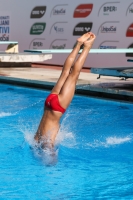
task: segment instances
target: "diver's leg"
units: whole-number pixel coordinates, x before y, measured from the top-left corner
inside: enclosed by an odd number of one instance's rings
[[[89,40],[85,41],[84,43],[84,47],[82,52],[75,63],[72,70],[71,75],[70,73],[64,84],[59,95],[58,94],[59,98],[59,101],[62,107],[66,109],[70,103],[74,95],[76,84],[78,78],[81,70],[87,57],[90,50],[92,46],[95,39],[95,36],[92,32],[89,37]]]
[[[87,33],[85,34],[79,38],[77,40],[76,46],[74,48],[67,58],[65,62],[60,76],[56,84],[52,90],[51,94],[52,93],[54,93],[59,94],[61,90],[61,89],[70,73],[71,69],[71,67],[72,67],[77,55],[78,55],[78,53],[82,44],[87,40],[88,36],[91,33]]]

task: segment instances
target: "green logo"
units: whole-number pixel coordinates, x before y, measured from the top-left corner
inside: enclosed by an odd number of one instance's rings
[[[30,30],[30,34],[33,35],[39,35],[43,33],[45,29],[46,25],[46,23],[37,23],[33,24]]]

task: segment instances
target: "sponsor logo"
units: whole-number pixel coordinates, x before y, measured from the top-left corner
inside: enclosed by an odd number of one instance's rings
[[[133,57],[133,53],[126,53],[126,57]],[[129,48],[133,48],[133,42],[128,48],[131,49]]]
[[[11,18],[8,16],[0,16],[0,20],[8,20]],[[9,22],[10,21],[8,21],[8,22]]]
[[[116,46],[106,46],[102,45],[98,48],[103,49],[116,49],[118,47]]]
[[[65,32],[66,24],[68,22],[57,22],[53,24],[50,30],[50,34],[56,34],[54,33],[59,34],[63,34]]]
[[[99,46],[98,48],[101,49],[116,49],[118,45],[117,45],[119,41],[103,41]]]
[[[109,12],[113,12],[117,11],[117,7],[113,6],[104,6],[103,8],[103,12],[107,12],[105,13]]]
[[[9,41],[10,27],[10,17],[8,16],[0,16],[0,41]]]
[[[128,28],[126,33],[126,37],[133,37],[133,24],[131,24]]]
[[[51,14],[52,15],[57,16],[58,15],[62,15],[62,16],[66,14],[66,8],[67,4],[60,4],[62,5],[57,5],[52,9]]]
[[[33,47],[43,47],[43,43],[39,41],[34,41],[33,43]]]
[[[129,13],[133,13],[133,8],[130,8],[129,11]]]
[[[105,15],[110,15],[110,14],[114,15],[115,12],[118,12],[118,10],[117,8],[119,7],[115,6],[115,5],[121,2],[107,2],[109,3],[104,3],[100,8],[98,12],[98,17],[100,14]]]
[[[0,36],[0,41],[9,41],[9,35],[3,34],[5,35]]]
[[[34,8],[31,12],[30,18],[39,18],[43,17],[46,11],[46,6],[38,6]]]
[[[133,3],[129,5],[126,12],[126,15],[131,14],[133,14]]]
[[[9,20],[0,20],[0,26],[10,25],[9,24]]]
[[[50,48],[51,50],[51,48],[54,49],[65,49],[66,47],[66,41],[68,40],[64,39],[59,39],[55,40],[51,43]]]
[[[39,35],[43,33],[45,29],[46,25],[46,23],[37,23],[33,24],[30,30],[30,34],[33,35]]]
[[[52,45],[52,49],[65,49],[66,45],[67,44],[64,44],[60,45]]]
[[[133,13],[133,8],[129,8],[129,13]]]
[[[54,29],[56,33],[63,33],[64,32],[64,28],[63,27],[55,26],[54,25]]]
[[[109,27],[103,26],[101,28],[101,33],[115,33],[116,31],[116,27],[112,26]]]
[[[53,15],[65,15],[66,11],[67,10],[62,8],[60,9],[53,9]]]
[[[120,22],[118,21],[109,21],[102,23],[99,28],[98,31],[97,35],[98,34],[109,33],[116,33],[117,29],[118,29],[118,25],[116,25]]]
[[[45,47],[44,43],[45,39],[37,38],[35,39],[33,39],[30,44],[29,47],[31,49],[44,49],[44,45]]]
[[[9,27],[1,26],[0,27],[0,34],[6,34],[10,32],[10,28]]]
[[[84,18],[88,16],[89,14],[90,16],[90,12],[91,13],[93,8],[93,4],[79,4],[81,5],[77,6],[74,12],[73,17],[76,18]]]
[[[90,32],[92,28],[93,23],[91,22],[82,22],[84,23],[80,23],[75,26],[73,31],[73,35],[78,36],[82,35],[87,32]]]

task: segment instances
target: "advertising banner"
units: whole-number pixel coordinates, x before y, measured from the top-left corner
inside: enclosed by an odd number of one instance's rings
[[[7,41],[9,41],[11,37],[10,30],[11,26],[10,28],[11,20],[10,22],[11,18],[9,12],[5,13],[7,12],[2,12],[1,10],[0,15],[0,42]],[[7,45],[1,45],[0,47],[0,51],[6,50],[5,49]]]
[[[27,0],[19,1],[15,0],[9,1],[1,0],[0,15],[0,41],[9,40],[14,40],[19,42],[19,51],[22,52],[26,49],[72,49],[78,37],[87,32],[92,31],[97,36],[93,48],[96,49],[108,49],[129,48],[133,48],[133,0],[122,1],[124,0],[115,1],[103,0],[98,1],[96,0],[90,1],[72,0],[74,1],[58,0],[53,1],[51,0],[47,1],[43,0]],[[128,67],[132,66],[132,62],[127,62],[127,59],[133,59],[133,53],[111,54],[96,54],[91,54],[88,56],[84,66],[89,68],[92,67],[123,67]],[[53,54],[53,59],[52,59],[44,63],[59,65],[63,65],[64,62],[68,54]]]

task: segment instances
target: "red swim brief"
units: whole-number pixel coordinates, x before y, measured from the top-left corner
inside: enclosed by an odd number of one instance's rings
[[[46,98],[45,102],[45,106],[52,110],[61,112],[62,113],[66,112],[65,111],[65,109],[60,105],[58,97],[58,94],[51,94]]]

